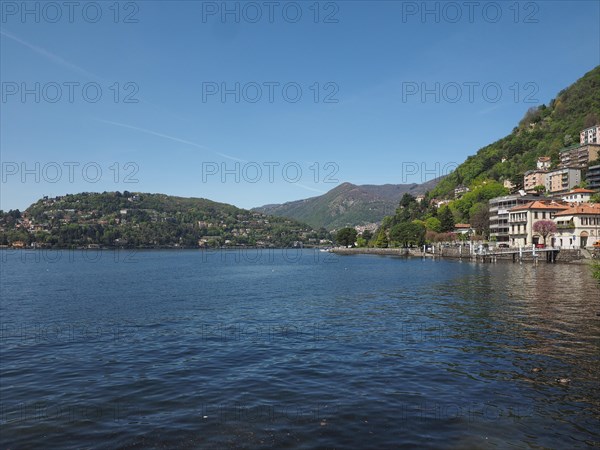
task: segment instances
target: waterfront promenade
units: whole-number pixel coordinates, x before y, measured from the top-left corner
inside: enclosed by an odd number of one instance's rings
[[[513,248],[499,249],[485,249],[481,251],[470,252],[469,247],[452,247],[436,246],[428,250],[421,248],[347,248],[341,247],[331,248],[331,252],[342,255],[365,254],[400,256],[461,259],[485,262],[507,261],[518,262],[525,262],[574,263],[587,263],[592,261],[592,253],[584,249],[567,249],[553,248],[537,249],[527,248],[517,249]]]

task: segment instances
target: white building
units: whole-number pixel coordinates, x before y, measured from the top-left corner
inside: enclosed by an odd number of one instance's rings
[[[558,228],[557,232],[554,236],[555,245],[565,248],[579,248],[592,247],[594,243],[600,241],[599,237],[600,227],[600,204],[594,203],[582,203],[556,213],[554,220]]]
[[[547,170],[550,168],[551,164],[551,158],[549,157],[545,156],[543,157],[539,157],[537,161],[537,169],[540,170]]]
[[[571,191],[566,193],[561,196],[562,200],[569,203],[585,203],[590,201],[592,194],[593,196],[596,192],[592,190],[580,188],[576,188]]]
[[[580,132],[580,144],[600,144],[600,125],[596,125],[586,129]]]
[[[516,206],[509,211],[509,242],[511,246],[518,247],[531,245],[544,244],[544,238],[538,233],[534,231],[534,224],[540,220],[553,220],[556,214],[570,208],[566,205],[555,201],[544,201],[536,200],[523,205]],[[546,245],[552,246],[554,243],[551,236],[546,236]]]

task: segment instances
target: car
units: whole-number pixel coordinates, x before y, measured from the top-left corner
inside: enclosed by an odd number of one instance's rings
[[[593,245],[593,247],[592,245],[593,249],[600,249],[600,241],[596,241]]]

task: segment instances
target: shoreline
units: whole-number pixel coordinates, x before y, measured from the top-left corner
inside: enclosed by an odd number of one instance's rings
[[[498,262],[502,261],[507,262],[528,262],[536,264],[540,262],[546,263],[573,264],[590,264],[595,260],[591,258],[586,258],[580,249],[563,249],[558,251],[555,260],[551,261],[547,261],[545,256],[538,255],[535,257],[530,254],[525,255],[521,258],[514,254],[483,255],[466,253],[462,253],[460,249],[454,248],[443,248],[437,253],[428,253],[416,248],[347,248],[340,247],[331,249],[328,251],[340,255],[357,255],[362,254],[388,256],[398,256],[418,258],[425,258],[459,260],[466,260],[475,262],[488,263]]]
[[[535,257],[530,253],[524,253],[520,259],[516,253],[484,254],[471,254],[463,249],[455,247],[437,249],[437,253],[424,252],[419,248],[379,248],[357,247],[350,248],[340,247],[325,248],[313,246],[295,247],[225,247],[213,248],[156,246],[158,247],[29,247],[22,248],[8,247],[0,247],[0,251],[35,252],[124,252],[134,253],[138,251],[197,251],[210,253],[238,251],[263,251],[272,252],[280,250],[285,251],[293,250],[330,253],[342,256],[355,255],[371,255],[438,259],[461,260],[483,263],[508,262],[549,263],[589,265],[598,259],[586,257],[580,249],[566,249],[556,250],[555,258],[547,258],[547,255],[539,253]]]

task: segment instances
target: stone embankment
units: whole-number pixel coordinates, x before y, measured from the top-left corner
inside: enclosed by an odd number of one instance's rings
[[[481,254],[471,254],[468,247],[446,247],[436,248],[434,253],[429,251],[424,253],[421,248],[403,249],[405,248],[346,248],[341,247],[331,249],[331,251],[337,254],[347,255],[356,254],[366,254],[400,256],[427,257],[439,258],[462,259],[485,262],[502,261],[544,262],[548,260],[555,262],[565,263],[582,262],[590,257],[589,252],[579,249],[565,249],[557,250],[554,255],[554,260],[544,252],[537,252],[535,257],[531,252],[525,252],[521,255],[513,250],[507,249],[501,252],[489,252]]]

